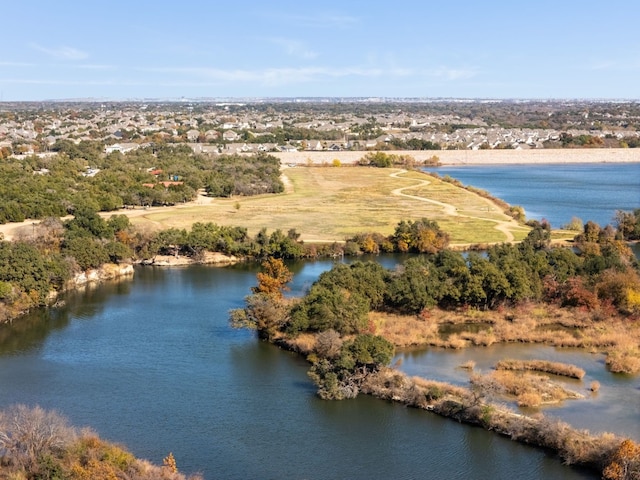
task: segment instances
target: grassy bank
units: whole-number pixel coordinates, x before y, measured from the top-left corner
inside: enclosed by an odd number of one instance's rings
[[[454,312],[432,309],[427,316],[407,316],[374,312],[369,313],[370,321],[376,326],[377,332],[398,347],[425,345],[457,349],[472,345],[487,346],[497,343],[537,343],[560,347],[582,348],[588,351],[607,353],[607,367],[612,371],[633,374],[640,373],[640,325],[615,316],[602,317],[602,312],[588,312],[580,309],[560,308],[550,305],[531,303],[510,310],[494,311],[469,310]],[[545,371],[553,374],[579,377],[584,373],[570,366],[554,365],[547,361],[545,365],[531,363],[519,365],[522,369]],[[466,326],[476,325],[474,327],[444,336],[440,332],[442,327],[451,325]]]
[[[132,224],[144,229],[186,228],[195,222],[213,222],[220,225],[243,225],[252,235],[263,228],[287,230],[294,229],[302,233],[304,242],[328,242],[343,241],[357,233],[373,231],[389,235],[400,220],[415,220],[426,218],[435,221],[450,234],[452,244],[473,244],[522,240],[530,229],[518,224],[502,212],[500,207],[478,195],[419,172],[406,172],[396,169],[345,166],[341,167],[306,167],[284,168],[283,173],[287,187],[283,194],[245,197],[202,199],[198,202],[173,208],[156,208],[131,214]]]
[[[473,375],[468,387],[457,386],[421,377],[411,377],[393,368],[381,368],[359,378],[358,392],[411,407],[429,411],[454,420],[491,430],[510,439],[554,452],[564,463],[590,468],[600,473],[607,479],[638,479],[640,471],[640,447],[634,442],[611,433],[593,434],[585,430],[577,429],[564,422],[546,417],[540,414],[530,416],[517,413],[503,404],[504,397],[515,399],[520,406],[536,406],[546,403],[553,403],[572,398],[581,398],[580,394],[567,390],[544,377],[530,374],[524,376],[511,372],[495,372],[485,375]],[[279,339],[278,344],[306,356],[310,359],[322,355],[326,347],[326,334],[302,334],[294,339]],[[632,473],[628,476],[615,476],[621,467]]]

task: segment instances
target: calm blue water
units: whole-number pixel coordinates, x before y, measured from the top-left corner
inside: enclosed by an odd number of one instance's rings
[[[65,413],[75,425],[89,425],[105,438],[127,445],[136,455],[158,463],[171,451],[183,472],[201,472],[206,479],[421,479],[425,478],[466,479],[595,479],[596,475],[565,466],[553,456],[485,431],[436,416],[364,396],[349,401],[333,402],[319,400],[306,373],[309,365],[298,356],[257,340],[251,331],[230,329],[227,312],[230,308],[239,307],[255,282],[256,265],[244,265],[232,268],[196,267],[168,269],[138,268],[132,281],[110,284],[70,296],[66,306],[58,310],[38,312],[11,326],[0,326],[0,408],[14,403],[37,404]],[[300,291],[321,272],[331,267],[331,261],[295,265],[298,275],[292,290]]]
[[[606,164],[571,164],[447,166],[425,169],[443,176],[449,176],[460,180],[463,184],[473,186],[487,191],[510,204],[524,207],[528,219],[548,220],[554,229],[570,223],[572,217],[578,217],[584,222],[591,220],[602,226],[613,223],[616,210],[630,211],[640,207],[640,163],[608,163]]]

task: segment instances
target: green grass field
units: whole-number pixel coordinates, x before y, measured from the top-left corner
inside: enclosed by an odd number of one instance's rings
[[[306,242],[341,241],[359,232],[378,232],[390,235],[399,221],[426,218],[437,221],[441,227],[451,235],[451,244],[472,244],[520,240],[525,237],[529,229],[515,222],[490,201],[470,192],[416,171],[405,172],[401,170],[343,166],[339,167],[297,167],[284,169],[286,192],[281,194],[223,199],[204,199],[182,206],[152,209],[131,216],[132,224],[153,228],[187,228],[196,221],[247,227],[251,235],[265,227],[270,231],[296,229]]]

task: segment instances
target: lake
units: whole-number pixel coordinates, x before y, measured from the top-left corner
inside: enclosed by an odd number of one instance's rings
[[[35,404],[58,410],[79,426],[92,426],[102,437],[127,445],[136,455],[159,463],[171,451],[183,472],[201,472],[206,479],[405,479],[428,478],[467,479],[597,479],[597,475],[563,465],[549,453],[519,444],[476,427],[465,426],[428,412],[415,410],[364,396],[349,401],[321,401],[306,374],[308,365],[302,358],[256,339],[252,331],[232,329],[228,323],[228,309],[239,307],[255,282],[256,264],[225,268],[198,266],[186,268],[137,268],[133,280],[107,284],[70,295],[64,308],[36,312],[13,325],[0,327],[0,408],[16,403]],[[300,292],[332,262],[296,263],[293,291]]]
[[[524,207],[527,218],[538,220],[546,219],[555,229],[569,223],[573,217],[578,217],[584,222],[591,220],[602,226],[613,223],[616,210],[630,211],[640,207],[640,163],[599,163],[593,164],[482,165],[462,166],[446,166],[424,169],[442,176],[449,176],[459,180],[464,184],[473,186],[487,191],[495,197],[502,199],[510,204]]]
[[[201,472],[206,479],[403,479],[426,478],[469,479],[595,479],[593,473],[565,466],[547,452],[521,445],[484,430],[368,397],[338,402],[321,401],[307,376],[308,365],[302,358],[257,340],[251,331],[230,329],[227,310],[239,307],[255,282],[256,264],[246,264],[233,267],[137,268],[134,280],[107,284],[68,295],[64,308],[36,312],[10,326],[0,326],[0,407],[21,403],[57,409],[78,426],[91,426],[104,438],[125,444],[136,455],[158,463],[172,451],[180,469],[188,473]],[[573,165],[439,167],[436,171],[482,189],[526,209],[528,218],[548,219],[555,228],[570,221],[573,216],[607,225],[617,210],[640,208],[640,164]],[[519,346],[508,354],[569,360],[587,369],[587,379],[597,379],[603,385],[599,395],[544,411],[585,429],[618,431],[640,439],[640,386],[637,378],[612,375],[606,371],[601,356],[546,348]],[[461,383],[466,382],[466,373],[454,368],[472,355],[480,368],[489,368],[501,347],[471,350],[462,353],[427,349],[399,353],[405,372]],[[332,262],[292,263],[295,276],[290,295],[300,295]],[[379,257],[385,266],[392,267],[399,258]]]

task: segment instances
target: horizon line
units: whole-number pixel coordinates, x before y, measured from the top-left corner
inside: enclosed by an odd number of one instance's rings
[[[458,102],[554,102],[563,101],[586,102],[609,102],[613,103],[628,102],[639,102],[640,98],[612,97],[506,97],[502,98],[494,97],[434,97],[390,96],[256,96],[186,97],[182,96],[179,97],[97,97],[57,98],[34,100],[4,100],[0,98],[0,104],[9,104],[22,103],[26,104],[41,103],[98,103],[102,102],[121,103],[206,103],[210,102],[249,103],[274,102],[291,103],[310,103],[314,102],[339,103],[344,101],[366,103],[402,102],[429,103],[453,101]]]

